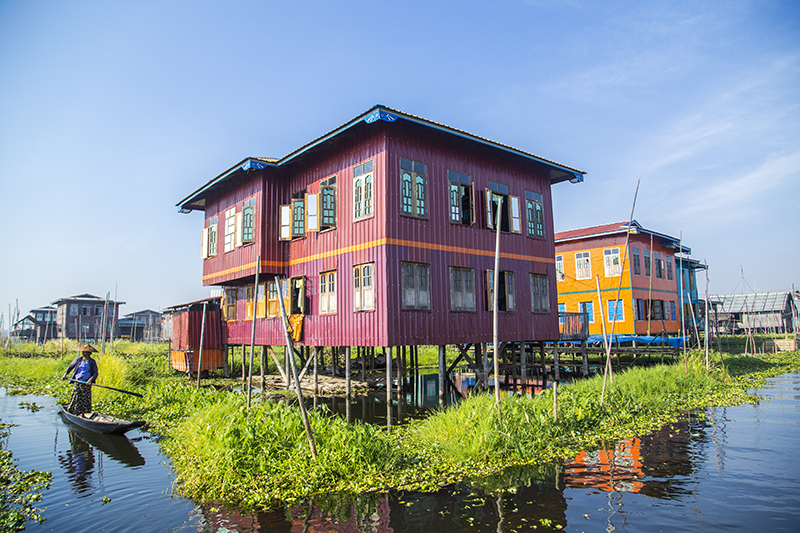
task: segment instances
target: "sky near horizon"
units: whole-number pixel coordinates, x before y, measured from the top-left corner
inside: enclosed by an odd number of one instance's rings
[[[26,311],[74,294],[118,295],[123,313],[162,308],[208,296],[201,282],[200,213],[177,214],[176,202],[247,156],[280,157],[344,123],[378,103],[479,135],[588,172],[584,183],[553,186],[555,232],[629,219],[637,179],[641,181],[634,217],[643,227],[683,239],[695,259],[708,262],[710,294],[800,289],[800,2],[794,1],[457,1],[142,1],[0,0],[0,208],[3,250],[0,266],[0,310],[7,326],[8,305]]]

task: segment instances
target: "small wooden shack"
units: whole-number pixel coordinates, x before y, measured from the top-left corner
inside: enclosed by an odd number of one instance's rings
[[[222,368],[226,368],[225,345],[227,340],[226,330],[223,326],[220,304],[221,297],[212,297],[198,301],[171,307],[167,310],[172,314],[172,335],[170,351],[170,362],[173,369],[181,372],[194,373],[198,371],[198,363],[201,371]],[[201,337],[202,339],[202,362],[200,362],[201,354]],[[205,309],[205,322],[203,318],[203,309]]]

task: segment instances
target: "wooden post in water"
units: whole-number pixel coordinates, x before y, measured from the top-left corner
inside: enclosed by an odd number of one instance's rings
[[[583,373],[584,377],[588,377],[589,373],[587,347],[587,343],[584,338],[581,342],[581,348],[583,368]]]
[[[554,341],[553,355],[554,359],[554,382],[557,383],[560,379],[559,361],[558,346],[558,341]]]
[[[540,353],[542,373],[542,392],[546,389],[547,376],[546,369],[546,358],[544,342],[543,341],[539,343],[540,347]]]
[[[261,381],[261,390],[262,396],[265,395],[266,389],[266,378],[265,380],[267,363],[266,354],[266,348],[262,344],[260,352],[260,359]]]

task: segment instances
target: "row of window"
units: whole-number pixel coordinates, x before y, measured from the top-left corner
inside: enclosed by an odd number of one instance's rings
[[[674,301],[659,300],[635,299],[636,311],[635,319],[638,321],[657,320],[676,320],[676,305]],[[621,322],[625,321],[625,317],[623,300],[607,300],[607,312],[606,316],[608,322]],[[594,323],[595,319],[593,301],[579,302],[579,312],[588,314],[589,323]],[[560,303],[558,307],[561,313],[566,312],[566,303]]]
[[[430,283],[430,265],[426,263],[401,262],[401,282],[402,308],[409,310],[431,310]],[[245,318],[250,321],[253,317],[262,318],[280,316],[277,281],[272,281],[246,288]],[[470,268],[449,267],[450,291],[450,311],[476,311],[475,270]],[[354,312],[375,310],[374,275],[374,262],[354,266],[352,271],[353,305]],[[284,308],[287,314],[307,314],[306,304],[307,290],[304,276],[280,280],[280,291],[284,301]],[[318,307],[320,315],[337,314],[337,271],[328,271],[319,274]],[[550,309],[548,275],[530,273],[531,312],[549,313]],[[498,276],[497,303],[498,311],[511,312],[516,311],[514,272],[500,271]],[[224,291],[223,311],[227,320],[235,320],[237,316],[237,288],[231,288]],[[486,309],[491,311],[495,296],[494,270],[485,270],[485,295]]]
[[[88,304],[83,304],[82,306],[78,304],[70,304],[70,308],[69,310],[70,316],[78,316],[79,314],[82,316],[91,316],[92,312],[92,305]],[[94,305],[94,316],[102,316],[103,312],[104,305]]]
[[[304,237],[306,233],[321,231],[337,226],[337,198],[336,175],[321,181],[319,193],[308,193],[305,189],[297,192],[293,195],[291,204],[281,205],[279,211],[279,240],[290,240]],[[427,164],[400,157],[399,161],[400,177],[400,213],[404,216],[422,219],[429,219],[429,207],[427,173]],[[499,222],[501,231],[522,234],[522,218],[520,198],[509,194],[508,185],[489,181],[489,187],[485,190],[486,206],[485,221],[487,229],[495,229]],[[448,194],[449,220],[451,224],[469,226],[475,224],[475,205],[473,181],[469,174],[448,170]],[[374,161],[370,160],[353,168],[353,188],[352,221],[355,222],[373,217],[375,192]],[[545,238],[543,195],[537,192],[525,191],[524,202],[527,224],[527,235],[536,238]]]
[[[613,277],[620,276],[622,272],[619,247],[603,249],[604,277]],[[579,280],[592,278],[591,251],[575,252],[575,279]],[[655,278],[673,280],[673,258],[666,256],[661,260],[661,254],[653,251],[653,262],[655,266]],[[640,252],[638,248],[631,247],[632,265],[634,275],[642,275]],[[555,257],[556,263],[557,281],[565,281],[564,260],[563,254]],[[649,252],[644,250],[644,276],[651,277],[651,264]]]
[[[224,211],[223,226],[223,252],[229,252],[240,246],[253,243],[255,238],[255,195],[244,201],[241,210],[237,211],[236,205]],[[205,258],[218,256],[218,216],[214,215],[207,220],[207,226],[202,230],[201,249],[201,258]]]

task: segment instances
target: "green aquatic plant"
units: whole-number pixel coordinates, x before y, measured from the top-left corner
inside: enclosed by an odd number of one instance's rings
[[[36,507],[36,503],[42,499],[41,491],[49,488],[52,480],[52,473],[38,470],[24,471],[18,469],[15,460],[11,451],[6,448],[11,425],[0,422],[0,531],[20,531],[24,529],[27,521],[35,521],[42,523],[45,519],[42,514],[43,510]]]

